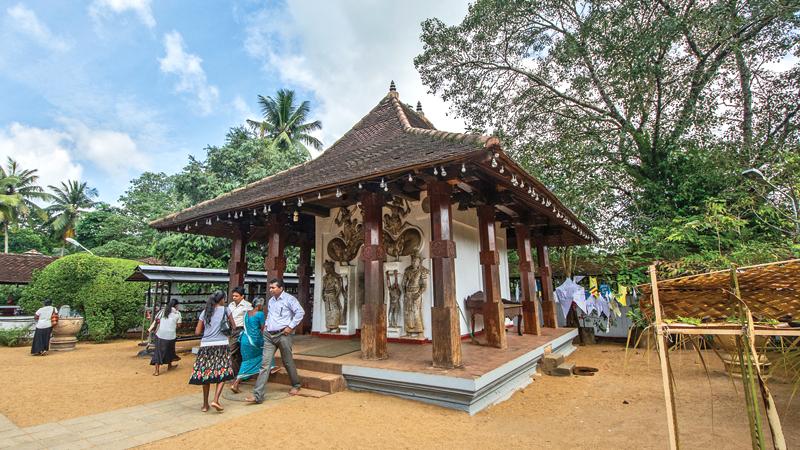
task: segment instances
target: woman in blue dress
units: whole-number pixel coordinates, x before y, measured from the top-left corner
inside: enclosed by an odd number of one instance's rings
[[[241,382],[259,373],[262,361],[262,355],[264,342],[263,335],[263,330],[265,323],[265,315],[263,311],[264,302],[264,298],[258,298],[253,301],[254,308],[244,315],[244,330],[239,336],[242,359],[242,363],[236,378],[234,382],[231,386],[231,390],[236,393],[240,393],[239,386]],[[270,365],[271,369],[275,367],[274,358]]]

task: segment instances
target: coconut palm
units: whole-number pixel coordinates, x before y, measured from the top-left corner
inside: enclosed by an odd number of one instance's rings
[[[66,242],[67,238],[74,237],[75,233],[74,229],[80,215],[84,212],[93,207],[96,203],[93,199],[97,197],[97,189],[88,187],[86,182],[81,182],[74,180],[70,180],[65,183],[61,182],[61,187],[48,186],[53,193],[53,203],[45,209],[52,215],[47,223],[51,225],[56,235]],[[62,247],[61,253],[63,257],[64,248]]]
[[[0,222],[2,222],[5,239],[5,253],[8,253],[8,225],[14,216],[14,211],[18,208],[22,201],[21,195],[16,192],[15,188],[17,181],[17,177],[0,176]]]
[[[249,126],[263,138],[268,138],[272,141],[272,145],[282,150],[291,150],[301,152],[305,158],[310,158],[310,153],[306,146],[310,146],[317,150],[322,148],[322,142],[308,133],[321,129],[321,121],[306,122],[310,109],[310,103],[306,101],[302,102],[299,107],[295,105],[294,99],[295,93],[291,90],[279,89],[276,98],[259,95],[258,99],[263,115],[263,121],[247,120]]]
[[[6,205],[0,212],[0,222],[2,222],[5,239],[4,251],[8,254],[8,229],[10,224],[29,217],[33,213],[37,214],[45,220],[46,214],[43,209],[36,204],[34,200],[48,201],[53,197],[44,191],[37,183],[39,178],[36,169],[21,169],[18,162],[9,157],[5,168],[0,165],[0,180],[6,179],[4,190],[11,189],[18,198],[14,206]]]

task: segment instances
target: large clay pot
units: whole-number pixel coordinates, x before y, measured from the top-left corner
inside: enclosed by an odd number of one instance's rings
[[[53,328],[53,335],[51,339],[50,346],[50,351],[69,351],[74,350],[77,342],[77,335],[81,328],[84,322],[84,317],[66,317],[64,318],[59,318],[57,325]]]
[[[741,367],[739,361],[738,352],[736,348],[736,336],[732,335],[716,335],[714,337],[716,342],[723,351],[720,355],[727,371],[733,376],[737,378],[741,378]],[[771,363],[764,353],[758,353],[758,361],[761,366],[762,373],[765,379],[770,377],[770,373]],[[768,341],[769,337],[765,336],[755,336],[755,346],[757,352],[762,352]]]

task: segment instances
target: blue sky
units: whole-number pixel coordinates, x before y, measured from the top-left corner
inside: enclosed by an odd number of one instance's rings
[[[221,144],[228,129],[258,115],[257,94],[270,95],[283,86],[296,90],[300,98],[312,101],[313,118],[324,122],[319,136],[327,147],[379,101],[394,78],[402,100],[411,103],[421,100],[427,116],[441,129],[461,132],[464,123],[448,114],[448,106],[427,92],[413,66],[412,58],[421,51],[419,22],[433,16],[454,24],[467,13],[465,1],[313,1],[261,2],[245,0],[231,2],[126,0],[44,1],[0,1],[0,158],[15,157],[25,168],[38,168],[44,185],[80,178],[99,190],[101,199],[114,204],[132,179],[144,171],[178,172],[187,162],[189,154],[202,157],[206,146]]]

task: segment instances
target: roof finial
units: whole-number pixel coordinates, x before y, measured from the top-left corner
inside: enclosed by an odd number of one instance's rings
[[[421,103],[422,102],[418,101],[416,107],[416,113],[420,115],[424,115]]]
[[[390,84],[389,91],[392,92],[396,92],[396,86],[394,81],[392,79]]]

